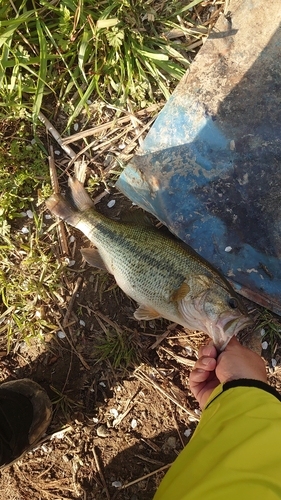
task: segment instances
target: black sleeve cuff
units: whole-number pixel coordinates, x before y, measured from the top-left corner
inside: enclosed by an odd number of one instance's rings
[[[223,384],[223,392],[227,391],[229,389],[237,387],[255,387],[265,391],[269,393],[274,396],[281,402],[281,396],[273,387],[268,384],[258,380],[250,379],[238,379],[236,380],[230,381]]]

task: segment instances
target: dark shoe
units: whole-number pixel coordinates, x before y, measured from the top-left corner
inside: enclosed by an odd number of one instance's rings
[[[52,415],[52,405],[45,391],[36,383],[29,379],[23,379],[6,382],[0,385],[0,469],[12,463],[16,460],[42,437],[50,423]]]

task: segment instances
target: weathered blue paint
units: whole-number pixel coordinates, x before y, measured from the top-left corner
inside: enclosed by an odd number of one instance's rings
[[[233,283],[238,292],[281,315],[281,61],[281,12],[279,0],[273,0],[267,10],[262,0],[233,0],[230,5],[232,20],[221,18],[197,57],[186,76],[179,85],[159,116],[145,139],[142,156],[135,156],[126,168],[118,181],[118,187],[137,204],[152,213],[174,233],[222,271]]]

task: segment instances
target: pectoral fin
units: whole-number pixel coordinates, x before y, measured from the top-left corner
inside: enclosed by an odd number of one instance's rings
[[[81,251],[83,257],[89,265],[93,266],[91,267],[96,267],[105,271],[110,272],[108,268],[106,266],[101,256],[100,255],[98,250],[94,248],[82,248]]]
[[[162,317],[158,312],[148,306],[142,305],[140,305],[136,311],[135,310],[134,317],[138,320],[149,320],[156,319]]]
[[[186,296],[190,291],[190,286],[184,281],[180,287],[180,288],[174,291],[171,296],[170,299],[171,302],[176,302],[181,300],[186,297]]]

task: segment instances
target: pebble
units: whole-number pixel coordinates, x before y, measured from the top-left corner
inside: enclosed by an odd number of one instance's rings
[[[52,218],[53,217],[49,214],[45,214],[45,219],[49,219],[48,220]]]
[[[266,350],[268,347],[268,342],[264,341],[264,343],[263,341],[261,345],[263,350]]]
[[[22,231],[23,234],[28,234],[29,233],[29,229],[25,226],[24,226],[21,231]]]
[[[110,409],[110,414],[111,414],[115,417],[113,418],[117,418],[118,414],[119,414],[117,410],[115,408],[111,408],[113,409]]]
[[[58,150],[56,150],[53,152],[57,155],[60,155],[62,153]]]
[[[277,364],[277,360],[273,358],[272,357],[271,363],[273,368],[275,368]]]
[[[106,427],[104,426],[106,425],[100,425],[97,429],[97,433],[98,437],[102,437],[104,438],[109,436],[109,433]]]
[[[263,327],[260,331],[261,336],[265,335],[265,333],[266,333],[264,328]]]
[[[70,236],[69,241],[71,243],[73,243],[75,240],[75,236],[71,235],[73,236]]]
[[[113,481],[112,484],[112,486],[118,488],[122,486],[122,483],[119,481]]]
[[[28,218],[33,219],[34,217],[34,213],[33,215],[32,209],[31,211],[30,209],[26,211],[26,214]]]
[[[80,320],[79,323],[81,326],[85,326],[86,324],[84,320]]]
[[[188,428],[184,431],[184,435],[185,437],[189,437],[190,436],[192,431],[190,431],[192,430]]]
[[[111,200],[107,203],[107,207],[110,208],[111,208],[115,205],[116,201],[117,200]]]
[[[77,123],[75,123],[73,127],[76,132],[77,132],[79,128],[79,124]]]
[[[132,429],[135,429],[137,427],[137,423],[136,419],[132,419],[131,424]]]
[[[59,331],[58,330],[57,335],[60,339],[62,339],[66,337],[65,333],[63,331]]]
[[[225,252],[229,252],[228,253],[232,251],[232,247],[231,246],[227,246],[226,248],[225,246]]]

